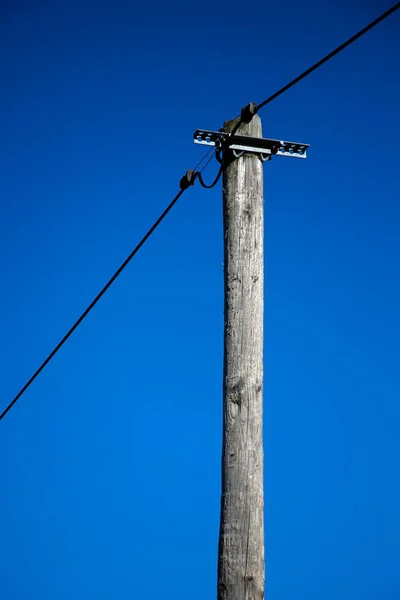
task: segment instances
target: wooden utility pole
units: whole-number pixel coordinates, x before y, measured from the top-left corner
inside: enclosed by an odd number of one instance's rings
[[[256,115],[258,108],[253,102],[242,109],[240,118],[226,122],[223,129],[218,132],[201,129],[194,131],[194,143],[216,147],[216,157],[223,166],[224,260],[225,323],[224,328],[223,423],[222,488],[218,562],[218,600],[263,600],[265,577],[264,554],[263,447],[263,360],[264,250],[263,163],[275,156],[281,156],[306,159],[308,144],[263,138],[260,118]],[[199,173],[188,172],[183,185],[192,185],[196,178],[206,187]]]
[[[262,600],[264,596],[264,523],[262,422],[263,408],[263,346],[264,236],[263,163],[257,154],[245,153],[231,162],[224,172],[223,182],[225,315],[224,336],[222,491],[218,565],[218,600]],[[249,123],[241,123],[236,134],[256,138],[262,137],[261,119],[256,114]],[[236,120],[225,123],[224,130],[229,133],[238,124]]]

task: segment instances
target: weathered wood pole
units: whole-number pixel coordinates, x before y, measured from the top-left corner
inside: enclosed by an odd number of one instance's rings
[[[263,379],[264,222],[263,187],[263,165],[257,154],[246,154],[232,161],[225,170],[223,179],[225,324],[224,333],[222,490],[218,562],[218,600],[262,600],[264,596],[265,567],[264,558],[263,445],[262,441]],[[242,123],[236,134],[257,137],[262,137],[261,121],[257,114],[249,123]],[[237,120],[225,123],[224,130],[231,131]]]

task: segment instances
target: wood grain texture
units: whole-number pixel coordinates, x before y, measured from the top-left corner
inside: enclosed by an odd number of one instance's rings
[[[263,411],[263,316],[264,270],[263,258],[264,238],[263,165],[258,156],[246,154],[231,163],[225,170],[223,181],[225,321],[224,334],[222,491],[218,565],[218,600],[260,600],[264,598],[264,524],[262,427]],[[249,124],[242,124],[237,133],[257,137],[262,137],[261,120],[256,115]],[[225,124],[224,128],[227,132],[234,126],[235,120]]]

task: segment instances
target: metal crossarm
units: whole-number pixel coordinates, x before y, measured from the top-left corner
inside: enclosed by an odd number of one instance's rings
[[[204,130],[199,129],[194,132],[194,143],[209,146],[214,146],[219,149],[229,149],[238,151],[255,153],[267,156],[277,155],[278,156],[285,156],[297,158],[306,158],[306,152],[310,145],[301,143],[284,141],[265,138],[255,138],[247,136],[235,135],[230,135],[229,133]]]

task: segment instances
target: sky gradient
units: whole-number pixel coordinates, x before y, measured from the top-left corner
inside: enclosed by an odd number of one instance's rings
[[[261,112],[264,136],[311,143],[307,161],[276,158],[264,166],[266,252],[264,430],[265,472],[266,595],[270,600],[399,600],[400,595],[399,370],[400,355],[399,118],[400,13],[396,14]],[[1,282],[0,307],[1,405],[3,409],[81,313],[178,191],[180,177],[202,157],[203,150],[191,142],[195,128],[217,129],[250,101],[260,102],[392,5],[382,0],[260,2],[246,7],[243,2],[159,3],[2,0],[0,11],[0,236]],[[130,599],[203,600],[216,597],[216,567],[219,515],[222,408],[223,264],[221,187],[206,191],[198,185],[190,189],[62,350],[0,424],[0,597],[4,600]],[[210,182],[218,168],[214,161],[203,175]]]

